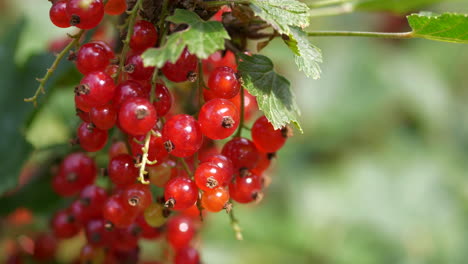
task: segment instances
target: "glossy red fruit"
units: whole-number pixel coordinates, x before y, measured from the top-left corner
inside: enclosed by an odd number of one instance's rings
[[[209,101],[203,105],[200,111],[198,119],[200,124],[201,129],[203,134],[209,138],[217,140],[226,138],[230,136],[235,132],[239,125],[239,119],[240,119],[237,107],[230,101],[225,99],[218,98]]]
[[[91,42],[85,44],[81,46],[76,55],[76,64],[77,68],[81,73],[85,75],[95,71],[105,71],[111,60],[114,56],[113,52],[107,44],[103,42]]]
[[[112,248],[117,251],[129,253],[136,249],[138,245],[138,241],[141,235],[141,229],[135,222],[128,227],[116,229],[116,235],[115,239],[112,244]],[[139,262],[132,259],[132,261],[126,261],[123,263],[137,263]]]
[[[54,233],[55,237],[62,239],[65,239],[70,238],[76,235],[80,231],[80,227],[78,223],[74,218],[68,211],[64,210],[60,211],[58,211],[53,217],[51,222],[51,226]]]
[[[89,152],[95,152],[100,150],[106,145],[108,137],[108,131],[99,129],[90,123],[82,122],[80,126],[78,127],[77,132],[78,139],[81,147],[85,150]]]
[[[190,242],[193,238],[195,234],[195,228],[191,219],[187,217],[181,216],[176,216],[169,219],[167,225],[167,239],[169,243],[173,248],[177,250],[182,248],[188,246]]]
[[[172,155],[179,157],[187,157],[192,155],[199,150],[203,142],[203,138],[199,123],[191,116],[182,114],[171,117],[164,126],[162,133],[165,144],[166,150]]]
[[[136,80],[149,80],[152,76],[155,69],[155,67],[145,67],[143,63],[143,61],[140,54],[136,54],[129,57],[128,58],[126,62],[126,69],[130,77]]]
[[[275,154],[273,153],[266,153],[260,152],[260,158],[255,168],[252,169],[252,172],[256,174],[261,175],[264,171],[268,169],[271,163],[271,161],[275,156]]]
[[[169,91],[165,85],[157,83],[155,90],[155,99],[154,106],[156,109],[158,116],[161,117],[167,114],[171,108],[173,101],[172,97]]]
[[[64,158],[64,159],[60,165],[57,173],[54,178],[52,183],[54,191],[56,191],[59,195],[64,196],[71,196],[77,193],[87,186],[93,183],[97,175],[97,170],[95,162],[89,157],[82,153],[72,153]]]
[[[67,13],[67,1],[65,0],[60,0],[62,1],[57,1],[53,3],[49,13],[49,16],[53,24],[58,27],[63,28],[67,28],[71,26],[70,23],[70,18]]]
[[[48,261],[54,258],[56,252],[57,246],[57,239],[52,234],[46,233],[42,233],[35,239],[34,243],[34,247],[33,256],[35,260],[42,261]]]
[[[150,226],[146,221],[143,215],[141,215],[136,219],[136,223],[141,230],[141,237],[145,238],[146,239],[155,239],[161,236],[161,232],[159,228]]]
[[[109,158],[111,159],[121,154],[128,154],[128,150],[126,145],[125,142],[121,141],[117,141],[113,143],[112,144],[109,149]]]
[[[247,121],[258,111],[258,105],[255,97],[250,94],[247,90],[244,90],[244,120]],[[241,99],[240,92],[239,94],[229,100],[235,104],[238,109],[240,109],[241,103]]]
[[[188,208],[195,204],[197,200],[198,194],[198,189],[196,185],[193,181],[188,178],[182,177],[175,177],[168,181],[165,188],[164,192],[164,196],[166,201],[166,206],[175,210],[183,210]]]
[[[194,176],[196,185],[200,189],[204,191],[208,191],[214,189],[215,187],[222,186],[228,177],[229,179],[230,175],[225,170],[219,167],[215,163],[205,162],[204,163],[200,163],[195,172]]]
[[[251,133],[253,142],[254,142],[258,150],[268,153],[273,153],[277,151],[285,144],[287,137],[287,129],[277,129],[276,131],[272,125],[265,116],[262,116],[256,120],[252,127]]]
[[[174,63],[167,62],[162,69],[163,74],[165,75],[167,79],[173,82],[182,82],[187,81],[190,73],[196,73],[197,69],[197,65],[198,61],[195,55],[190,54],[187,48],[185,48],[178,60]]]
[[[79,118],[83,121],[88,123],[92,122],[91,121],[90,117],[89,112],[86,112],[78,108],[76,108],[76,113]]]
[[[73,26],[75,26],[81,29],[90,29],[96,27],[101,21],[104,15],[104,6],[102,0],[69,0],[67,4],[67,14],[71,17],[70,24]]]
[[[236,137],[229,141],[225,144],[222,150],[222,154],[229,158],[232,162],[234,169],[234,173],[238,173],[241,169],[245,170],[246,169],[253,169],[257,164],[259,160],[260,155],[254,143],[248,139],[240,137]]]
[[[118,186],[127,186],[135,183],[138,176],[138,170],[135,166],[134,162],[133,157],[127,154],[120,154],[110,159],[108,166],[108,173],[110,178],[112,182]]]
[[[107,245],[111,243],[115,237],[115,233],[111,224],[109,224],[106,220],[102,219],[93,219],[88,222],[85,226],[85,233],[88,244],[98,247]]]
[[[257,199],[261,193],[262,187],[262,181],[261,177],[252,173],[248,173],[250,174],[243,177],[236,176],[235,181],[229,185],[229,193],[231,198],[235,201],[241,203],[248,203],[253,201]]]
[[[117,117],[117,113],[113,105],[112,104],[108,104],[108,105],[101,106],[99,107],[95,107],[90,110],[90,119],[93,124],[99,129],[104,130],[108,130],[112,128],[116,123]]]
[[[206,162],[213,163],[222,169],[225,170],[227,177],[223,183],[221,184],[224,186],[228,185],[231,182],[234,171],[232,163],[230,159],[223,155],[219,154],[215,154],[213,155],[209,155],[206,157],[200,160],[200,162],[204,163]]]
[[[136,183],[129,186],[124,189],[122,195],[122,199],[127,202],[130,206],[134,207],[141,212],[153,202],[153,198],[149,185],[147,185],[139,183]]]
[[[185,248],[178,249],[176,252],[174,259],[174,264],[200,264],[200,259],[198,251],[194,248],[190,247],[183,247]]]
[[[75,200],[69,207],[70,213],[80,225],[82,225],[88,222],[91,218],[83,203],[79,200]]]
[[[176,174],[177,176],[177,170],[175,161],[171,160],[168,160],[161,163],[159,162],[154,166],[148,168],[149,181],[153,184],[159,187],[164,188],[166,184],[171,178],[171,177],[175,177]]]
[[[227,99],[232,98],[238,94],[240,89],[240,85],[235,71],[229,67],[224,66],[217,68],[211,73],[207,84],[209,88],[214,94],[217,98],[223,98]]]
[[[144,20],[140,20],[135,23],[133,33],[130,40],[130,47],[135,51],[143,51],[148,48],[152,47],[157,43],[158,35],[155,26],[151,22]]]
[[[127,81],[122,82],[118,85],[117,85],[114,96],[113,101],[114,106],[118,109],[125,100],[134,97],[146,98],[148,97],[143,88],[141,84],[135,81],[131,80],[127,80]]]
[[[81,204],[83,204],[84,208],[89,216],[89,218],[100,218],[102,214],[102,209],[107,199],[107,195],[106,191],[102,188],[98,186],[94,185],[89,185],[83,189],[80,193],[79,200]]]
[[[111,15],[119,15],[126,11],[127,7],[127,5],[126,0],[110,0],[105,4],[104,11],[105,13]]]
[[[211,212],[218,212],[225,208],[225,207],[229,200],[229,191],[222,187],[218,187],[211,190],[207,191],[204,192],[201,198],[201,203],[203,208]]]
[[[134,136],[145,135],[153,128],[157,121],[157,116],[156,111],[154,107],[147,99],[134,97],[135,98],[130,98],[124,101],[121,106],[119,112],[118,117],[120,128],[125,132],[129,134]]]
[[[157,161],[157,163],[153,165],[148,164],[148,166],[154,166],[158,165],[166,160],[169,154],[166,150],[164,145],[164,141],[159,131],[155,131],[156,135],[152,135],[150,139],[148,153],[148,159],[152,161]],[[134,157],[143,154],[142,148],[144,147],[144,144],[137,143],[139,142],[144,143],[145,139],[145,135],[137,136],[133,138],[129,138],[129,143],[131,147],[131,151]]]
[[[120,228],[125,228],[130,226],[134,221],[138,215],[138,211],[137,208],[129,206],[122,198],[120,195],[111,195],[107,200],[103,208],[103,218],[111,222],[115,227]]]
[[[101,71],[98,71],[87,74],[81,81],[80,84],[75,89],[75,97],[81,97],[75,99],[75,103],[77,99],[79,103],[76,103],[77,107],[84,110],[87,108],[102,106],[108,103],[114,96],[115,89],[116,87],[112,78],[108,75]]]
[[[236,59],[234,53],[228,50],[227,50],[223,57],[223,55],[221,51],[216,52],[211,55],[208,59],[203,60],[203,70],[204,74],[208,75],[215,69],[219,67],[226,66],[236,70],[237,66],[236,63]]]

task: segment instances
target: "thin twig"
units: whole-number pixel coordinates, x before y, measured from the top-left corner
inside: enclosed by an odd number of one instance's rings
[[[232,227],[235,233],[236,239],[239,240],[243,240],[242,230],[237,219],[234,215],[234,210],[231,208],[228,213],[230,218],[231,224]],[[230,201],[231,203],[233,202],[231,201]]]
[[[409,39],[414,38],[414,36],[413,32],[392,33],[372,32],[349,31],[316,31],[312,32],[307,32],[308,36],[321,37],[346,36],[344,37],[369,37],[380,38],[401,39]]]
[[[245,87],[241,86],[240,91],[240,121],[238,129],[235,135],[235,137],[241,137],[242,130],[244,127],[244,113],[245,109],[244,104],[245,104],[244,99],[244,88]]]

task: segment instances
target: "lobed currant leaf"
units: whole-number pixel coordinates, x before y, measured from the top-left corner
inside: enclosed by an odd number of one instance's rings
[[[423,12],[418,14],[413,14],[407,17],[409,23],[413,31],[413,36],[415,37],[447,42],[462,43],[468,43],[468,14],[445,13],[441,15],[428,12]]]
[[[311,77],[314,79],[320,79],[321,70],[319,64],[323,62],[321,50],[312,44],[310,42],[306,33],[301,29],[297,27],[291,26],[290,29],[290,35],[288,40],[285,40],[285,42],[289,47],[294,54],[295,62],[299,69],[304,72],[307,77]]]

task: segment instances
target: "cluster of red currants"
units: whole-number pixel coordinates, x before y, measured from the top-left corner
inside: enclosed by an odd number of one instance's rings
[[[241,79],[236,72],[236,57],[231,51],[217,52],[202,62],[186,49],[175,63],[166,63],[159,71],[153,67],[145,67],[141,55],[147,49],[158,45],[158,31],[152,23],[138,19],[134,24],[129,43],[130,53],[124,58],[116,57],[112,48],[103,41],[93,41],[82,45],[73,57],[77,68],[84,76],[75,90],[75,107],[82,122],[77,129],[77,141],[86,152],[100,152],[108,145],[108,166],[105,171],[109,184],[103,188],[95,184],[98,172],[96,162],[84,153],[72,153],[64,158],[52,181],[53,189],[62,197],[77,197],[67,208],[56,213],[51,221],[52,235],[39,236],[34,256],[42,260],[52,259],[55,249],[56,239],[66,239],[78,235],[83,229],[88,243],[82,248],[78,263],[89,263],[100,258],[102,263],[124,263],[122,259],[132,259],[137,264],[139,239],[157,239],[164,233],[171,250],[173,263],[199,264],[199,255],[192,243],[203,210],[216,213],[224,209],[229,213],[233,202],[248,203],[260,200],[264,186],[263,172],[269,167],[271,158],[284,144],[289,133],[288,129],[275,130],[265,116],[258,117],[251,129],[251,140],[240,136],[245,122],[253,117],[257,109],[255,98],[241,87]],[[105,12],[112,15],[120,14],[126,10],[125,1],[109,0],[105,6],[101,0],[60,0],[53,3],[50,13],[51,21],[59,27],[76,26],[83,29],[97,27]],[[187,101],[200,107],[195,115],[184,114],[182,108],[161,79],[162,75],[174,86],[184,82],[198,80],[203,99]],[[112,129],[120,131],[121,140],[108,144],[109,132]],[[159,188],[163,189],[161,197],[154,197],[153,190]],[[221,148],[218,140],[228,139]],[[205,101],[201,105],[194,101]]]

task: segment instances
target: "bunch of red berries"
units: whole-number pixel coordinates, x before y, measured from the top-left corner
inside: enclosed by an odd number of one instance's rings
[[[53,216],[51,223],[53,235],[39,236],[35,254],[38,259],[45,260],[53,258],[55,240],[74,237],[83,230],[87,241],[81,251],[78,263],[138,263],[138,239],[158,239],[164,232],[170,249],[169,259],[178,264],[199,263],[199,255],[192,243],[203,211],[218,212],[224,209],[231,214],[232,202],[249,203],[260,200],[265,183],[262,174],[269,167],[271,158],[284,144],[289,133],[288,129],[275,130],[265,116],[258,117],[251,129],[251,140],[241,136],[241,131],[246,128],[245,124],[257,111],[256,99],[242,88],[234,53],[228,50],[217,52],[202,62],[186,49],[175,63],[168,62],[160,69],[145,66],[141,55],[145,50],[160,45],[160,29],[148,21],[138,18],[126,34],[130,34],[117,57],[114,48],[102,41],[92,41],[81,45],[73,55],[78,71],[85,75],[75,89],[75,105],[81,122],[76,131],[78,144],[87,152],[97,152],[107,148],[108,164],[104,174],[108,183],[103,188],[95,184],[99,171],[94,159],[83,153],[72,153],[63,159],[53,179],[53,189],[63,197],[77,197],[70,205]],[[82,29],[97,27],[105,14],[121,15],[127,8],[126,1],[110,0],[105,4],[100,0],[60,0],[53,3],[50,13],[51,22],[60,27],[75,26]],[[109,133],[121,139],[108,145]],[[186,108],[197,109],[192,115],[184,113]],[[170,91],[164,82],[164,78],[169,81]],[[192,94],[190,86],[200,91]],[[218,140],[225,140],[222,147]]]

